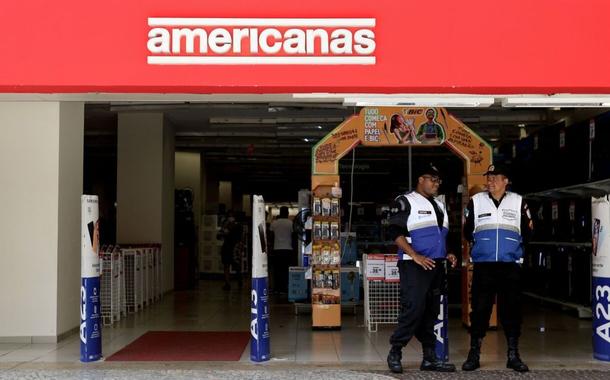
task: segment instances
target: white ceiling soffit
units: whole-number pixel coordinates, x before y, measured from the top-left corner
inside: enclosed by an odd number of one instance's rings
[[[344,94],[322,93],[312,93],[310,94],[294,94],[293,97],[301,101],[321,101],[341,102],[347,106],[427,106],[472,108],[477,107],[489,107],[495,104],[506,108],[517,107],[535,107],[546,108],[556,107],[583,108],[610,107],[610,95],[604,94],[577,95],[573,94],[539,95],[479,95],[457,94],[433,94],[427,95],[423,94]]]
[[[313,93],[309,94],[295,94],[292,96],[300,101],[321,102],[325,101],[332,102],[339,102],[346,106],[424,106],[447,107],[491,107],[496,101],[496,97],[491,95],[440,94],[368,94],[346,93],[342,94],[324,93]]]
[[[610,95],[604,94],[575,95],[571,94],[539,95],[481,95],[459,94],[376,94],[354,93],[301,93],[269,94],[145,94],[84,93],[64,94],[7,94],[0,94],[0,101],[62,101],[111,102],[117,106],[130,106],[137,107],[149,102],[170,103],[173,108],[178,103],[258,103],[278,103],[283,104],[298,103],[302,105],[319,103],[324,104],[334,103],[345,106],[427,106],[460,107],[468,108],[497,106],[508,107],[536,107],[545,108],[558,107],[583,108],[610,107]]]
[[[610,95],[582,95],[558,94],[557,95],[543,96],[545,95],[535,96],[513,96],[502,98],[502,107],[562,107],[575,108],[584,107],[588,108],[605,107],[610,107]]]
[[[347,106],[356,106],[360,107],[369,106],[425,106],[434,107],[489,107],[494,104],[495,100],[493,97],[466,97],[462,96],[448,97],[424,97],[420,96],[414,97],[395,97],[367,97],[345,98],[343,104]]]

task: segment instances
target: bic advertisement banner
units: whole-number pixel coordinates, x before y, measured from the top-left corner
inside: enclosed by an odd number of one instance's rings
[[[80,314],[80,333],[81,347],[80,361],[87,362],[100,360],[102,356],[100,290],[99,229],[99,221],[98,196],[84,195],[81,198],[81,286],[80,293],[81,297]]]
[[[338,174],[338,161],[356,146],[360,145],[372,147],[401,146],[446,146],[469,163],[468,174],[482,174],[491,162],[491,147],[470,129],[450,114],[444,108],[426,107],[365,107],[360,111],[359,115],[351,117],[336,128],[314,147],[312,158],[313,175]]]
[[[592,296],[593,332],[593,349],[594,357],[599,360],[610,361],[610,203],[609,196],[598,198],[592,198],[592,235],[593,239],[592,244],[592,288],[593,292]]]
[[[262,196],[254,195],[253,199],[252,226],[252,248],[253,252],[252,265],[251,320],[251,360],[257,362],[266,361],[270,359],[270,342],[269,319],[268,294],[268,266],[266,237],[265,210],[264,201]]]

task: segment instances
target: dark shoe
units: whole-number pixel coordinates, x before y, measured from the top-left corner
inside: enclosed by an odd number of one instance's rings
[[[508,340],[507,362],[506,367],[514,370],[518,372],[528,372],[529,368],[521,359],[518,350],[518,338],[514,337],[510,337],[506,340]]]
[[[231,287],[229,283],[225,283],[222,288],[222,290],[227,291],[228,291],[232,288]]]
[[[425,371],[448,372],[455,372],[456,369],[454,364],[444,362],[437,357],[434,348],[424,348],[424,356],[420,366],[420,370]]]
[[[393,373],[403,373],[403,368],[401,363],[402,355],[401,350],[393,347],[390,351],[387,357],[387,361],[388,367]]]
[[[463,363],[462,368],[463,371],[472,371],[476,369],[480,368],[480,352],[475,350],[471,348],[468,354],[468,356],[465,362]]]
[[[476,369],[480,368],[480,351],[481,347],[482,339],[478,338],[479,339],[471,339],[471,347],[469,351],[468,356],[465,362],[463,363],[462,368],[463,371],[472,371]]]
[[[507,368],[512,369],[518,372],[527,372],[529,371],[529,367],[521,360],[518,354],[519,353],[513,353],[512,356],[509,352],[509,357],[507,361]]]

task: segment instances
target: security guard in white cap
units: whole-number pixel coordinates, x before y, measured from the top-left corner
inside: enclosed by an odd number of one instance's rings
[[[493,305],[497,295],[499,318],[504,330],[508,345],[507,360],[507,367],[519,372],[526,372],[530,369],[520,358],[518,347],[522,321],[521,304],[521,267],[523,252],[523,241],[530,236],[533,227],[530,212],[527,205],[520,195],[506,190],[509,183],[509,176],[506,168],[499,165],[490,165],[485,175],[487,180],[487,191],[481,192],[472,197],[465,211],[464,237],[472,243],[471,258],[473,262],[471,326],[470,332],[471,338],[470,350],[467,359],[463,364],[462,369],[469,372],[480,367],[480,356],[481,344],[488,328]]]

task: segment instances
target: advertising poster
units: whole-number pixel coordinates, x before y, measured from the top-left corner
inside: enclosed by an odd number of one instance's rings
[[[360,145],[373,147],[396,146],[436,146],[445,145],[469,162],[472,166],[473,172],[483,173],[491,162],[491,148],[475,133],[447,112],[444,108],[432,107],[365,107],[360,111],[359,115],[351,117],[336,128],[314,147],[312,159],[313,174],[338,174],[337,162],[356,146]]]
[[[102,354],[101,349],[102,345],[100,293],[99,226],[99,217],[98,196],[84,195],[81,198],[81,278],[80,301],[80,361],[85,362],[101,360]]]
[[[265,217],[265,208],[263,196],[253,195],[252,230],[252,280],[251,303],[251,324],[250,328],[251,334],[251,360],[257,362],[266,361],[270,359],[270,342],[269,319],[268,290],[268,269],[267,244]]]
[[[605,361],[610,361],[610,202],[608,196],[598,198],[592,198],[592,280],[593,348],[594,358]]]

